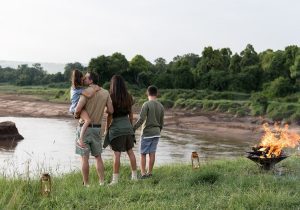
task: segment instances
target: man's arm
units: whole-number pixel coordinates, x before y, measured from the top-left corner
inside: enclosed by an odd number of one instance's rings
[[[143,104],[140,115],[138,120],[133,127],[134,131],[137,129],[143,124],[146,119],[148,111],[148,108],[146,104]]]
[[[78,103],[75,109],[75,117],[76,119],[79,118],[81,112],[87,101],[87,98],[85,96],[81,95]]]
[[[87,88],[82,91],[82,95],[83,95],[88,98],[91,98],[96,92],[98,90],[92,87],[89,87]]]
[[[105,132],[103,133],[107,133],[112,121],[112,114],[108,114],[107,117],[106,121],[106,125]]]

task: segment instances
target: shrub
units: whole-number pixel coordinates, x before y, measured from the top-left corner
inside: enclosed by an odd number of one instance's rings
[[[110,82],[105,82],[102,87],[107,90],[111,89],[110,88]]]
[[[55,98],[59,98],[65,94],[65,91],[61,90],[60,90],[56,93]]]
[[[292,85],[291,86],[291,82],[289,79],[282,77],[280,77],[265,85],[264,84],[263,90],[267,95],[267,96],[271,98],[278,97],[283,97],[290,94],[294,92],[294,89]]]
[[[214,103],[212,102],[214,101],[207,100],[203,100],[203,110],[205,110],[209,111],[213,110]]]
[[[185,106],[185,99],[181,99],[183,98],[176,100],[175,104],[174,105],[175,108],[184,108]]]
[[[270,103],[267,109],[267,116],[276,121],[279,121],[285,119],[287,120],[288,119],[296,112],[297,112],[298,106],[294,105],[296,104],[285,103],[274,102]]]
[[[159,99],[159,100],[165,108],[172,108],[174,105],[174,101],[166,99]]]
[[[243,117],[247,115],[247,110],[245,108],[241,107],[242,108],[238,108],[236,111],[236,112],[235,116],[238,117]]]
[[[300,124],[300,110],[298,109],[296,113],[295,111],[295,113],[291,115],[290,119],[292,122],[296,122],[299,126]]]

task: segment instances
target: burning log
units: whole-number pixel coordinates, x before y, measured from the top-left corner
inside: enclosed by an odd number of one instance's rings
[[[300,139],[300,135],[292,132],[288,131],[288,124],[283,128],[276,124],[275,123],[274,130],[272,130],[267,123],[263,125],[265,132],[259,145],[253,147],[251,152],[247,152],[248,154],[247,158],[261,165],[264,170],[269,170],[275,166],[275,164],[288,157],[282,149],[288,147],[294,148],[299,145]]]

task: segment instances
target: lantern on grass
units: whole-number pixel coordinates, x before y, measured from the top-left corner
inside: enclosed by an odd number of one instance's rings
[[[51,182],[51,178],[49,173],[43,173],[41,176],[40,180],[41,188],[41,194],[45,196],[49,196],[51,191],[52,184]]]
[[[200,163],[198,154],[195,150],[194,152],[192,152],[191,158],[192,164],[192,168],[195,169],[200,168]]]

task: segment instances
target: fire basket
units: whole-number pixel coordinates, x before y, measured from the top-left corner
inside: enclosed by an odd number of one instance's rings
[[[278,124],[274,124],[273,128],[267,124],[263,124],[263,128],[265,132],[261,139],[260,143],[252,148],[252,152],[248,152],[247,158],[248,158],[261,166],[262,169],[268,170],[273,169],[276,164],[288,157],[284,152],[282,148],[294,148],[299,145],[300,141],[300,135],[288,130],[288,125],[286,124],[283,128]]]
[[[270,170],[274,168],[275,164],[276,164],[285,159],[289,156],[285,155],[283,151],[277,156],[274,155],[268,156],[268,153],[270,149],[268,146],[268,148],[258,147],[252,147],[253,151],[251,152],[246,152],[248,153],[247,158],[251,160],[260,165],[262,169],[266,170]]]

